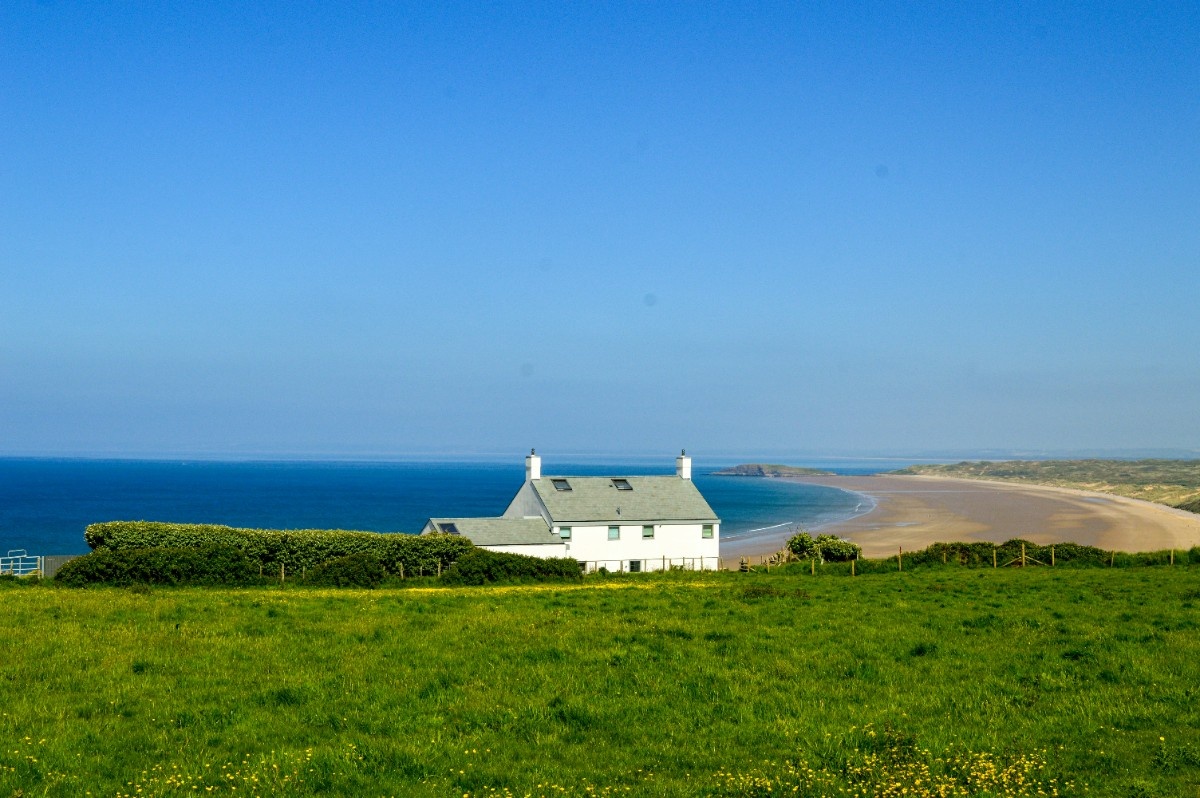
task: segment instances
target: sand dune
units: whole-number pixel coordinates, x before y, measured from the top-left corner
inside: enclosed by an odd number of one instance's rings
[[[875,500],[875,509],[856,518],[824,526],[819,529],[851,540],[863,546],[864,556],[876,557],[894,554],[898,548],[919,549],[935,542],[962,541],[1002,542],[1017,536],[1037,543],[1074,542],[1122,551],[1184,549],[1200,544],[1200,515],[1134,499],[1069,489],[925,476],[816,476],[788,478],[795,481],[841,488],[865,494]],[[791,533],[783,530],[774,534],[722,542],[722,556],[727,560],[779,551]]]

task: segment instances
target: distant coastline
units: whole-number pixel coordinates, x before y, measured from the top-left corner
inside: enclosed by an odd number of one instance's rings
[[[779,464],[772,464],[750,463],[736,466],[712,472],[712,476],[768,477],[773,478],[781,478],[801,476],[835,476],[835,472],[819,469],[791,466]]]
[[[914,465],[890,473],[897,475],[917,475],[1003,482],[1091,491],[1161,504],[1195,513],[1200,513],[1200,459],[1146,459],[1136,460],[1080,459],[1076,460],[1006,461],[986,461]]]

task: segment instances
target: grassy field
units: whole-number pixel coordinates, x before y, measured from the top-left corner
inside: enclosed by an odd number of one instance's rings
[[[1081,489],[1108,493],[1200,511],[1200,460],[1167,460],[1161,459],[1127,460],[1084,459],[1072,460],[969,462],[941,465],[916,465],[894,472],[898,474],[918,474],[1015,482]]]
[[[0,585],[7,625],[0,645],[0,796],[230,795],[461,796],[516,795],[991,795],[1195,796],[1200,793],[1200,567],[1008,570],[943,568],[864,576],[810,576],[807,563],[764,574],[671,574],[590,580],[579,586],[324,591],[299,588],[86,590]]]

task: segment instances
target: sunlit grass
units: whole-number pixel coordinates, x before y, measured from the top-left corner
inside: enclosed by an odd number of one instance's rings
[[[293,588],[121,590],[0,589],[10,632],[0,638],[0,795],[326,794],[331,795],[876,795],[909,788],[907,795],[1185,795],[1200,783],[1200,569],[1179,567],[1100,570],[941,570],[851,578],[798,573],[649,575],[555,586],[348,591]]]

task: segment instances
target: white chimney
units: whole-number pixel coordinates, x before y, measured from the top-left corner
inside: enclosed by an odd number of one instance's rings
[[[540,480],[541,476],[541,457],[537,456],[535,450],[532,448],[530,454],[525,458],[526,476],[526,480]]]
[[[683,479],[691,480],[692,463],[691,458],[686,455],[686,450],[681,450],[681,454],[676,459],[676,465],[677,475]]]

